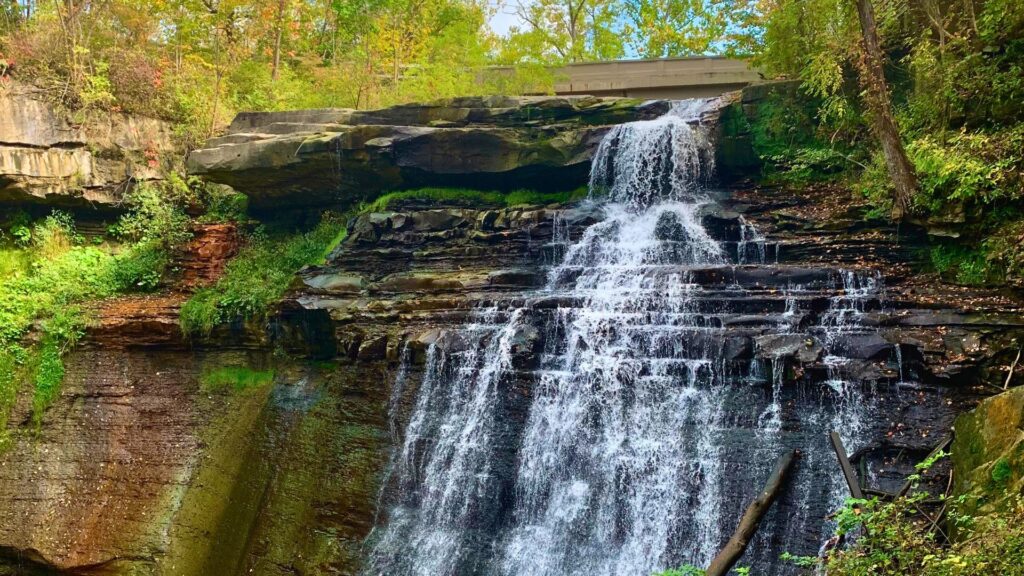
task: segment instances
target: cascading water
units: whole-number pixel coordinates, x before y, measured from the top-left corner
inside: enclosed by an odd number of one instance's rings
[[[830,371],[813,414],[786,414],[785,358],[752,358],[754,336],[795,333],[801,322],[800,301],[811,289],[774,290],[743,279],[764,267],[764,239],[746,221],[732,246],[716,239],[703,220],[710,201],[705,184],[713,166],[707,135],[698,118],[706,101],[681,102],[662,118],[617,126],[603,139],[594,158],[590,188],[603,206],[604,220],[589,227],[550,270],[546,288],[518,306],[500,304],[474,312],[472,323],[444,333],[428,348],[424,373],[405,431],[389,469],[385,518],[372,537],[368,574],[439,576],[485,574],[516,576],[641,575],[686,563],[703,566],[713,558],[783,447],[798,447],[805,452],[787,514],[773,513],[745,558],[763,574],[785,573],[777,554],[815,549],[829,510],[842,497],[824,438],[829,427],[847,432],[862,404],[858,381]],[[853,326],[875,287],[864,284],[864,290],[834,300],[818,326],[828,358],[841,358],[833,334]],[[733,308],[763,301],[764,311],[745,315]],[[525,348],[535,360],[517,360]]]

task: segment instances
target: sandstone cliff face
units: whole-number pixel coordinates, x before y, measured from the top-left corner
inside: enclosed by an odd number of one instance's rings
[[[499,97],[465,98],[425,105],[408,105],[373,111],[323,110],[239,115],[225,136],[208,141],[206,148],[191,152],[188,159],[189,172],[232,187],[250,196],[250,206],[256,210],[349,204],[377,196],[385,190],[423,186],[468,187],[482,189],[512,189],[569,190],[586,181],[591,154],[610,124],[659,116],[668,108],[668,102],[579,96],[575,97]]]
[[[160,161],[176,151],[169,125],[158,120],[115,113],[92,119],[82,125],[73,125],[66,115],[30,86],[14,83],[0,88],[0,207],[25,206],[111,210],[116,208],[125,192],[134,182],[160,179]]]

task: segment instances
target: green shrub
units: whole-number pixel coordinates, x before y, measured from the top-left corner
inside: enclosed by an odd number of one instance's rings
[[[1024,282],[1024,252],[1021,248],[1024,244],[1024,218],[999,226],[985,243],[988,253],[989,260],[1005,271],[1008,279],[1014,280],[1019,283]]]
[[[155,290],[163,278],[171,262],[171,258],[168,251],[158,241],[146,241],[131,246],[125,251],[117,256],[111,271],[113,285],[117,292],[150,291]]]
[[[914,200],[919,207],[933,213],[942,211],[951,203],[961,202],[988,205],[1000,202],[1012,202],[1022,198],[1020,169],[1024,169],[1024,126],[1019,125],[1010,129],[990,133],[961,131],[943,142],[933,135],[916,139],[908,145],[907,151],[917,170],[921,193]]]
[[[124,241],[143,243],[157,243],[167,250],[174,250],[191,240],[190,221],[183,209],[185,205],[198,201],[198,193],[193,190],[190,182],[171,172],[166,182],[161,184],[141,183],[129,194],[126,200],[130,209],[112,229],[113,234]]]
[[[302,234],[270,236],[263,234],[254,235],[236,257],[226,265],[224,276],[214,285],[197,291],[182,307],[180,315],[181,328],[185,334],[208,334],[218,324],[240,319],[245,320],[263,317],[280,299],[294,278],[295,273],[304,266],[321,263],[333,247],[344,239],[346,228],[344,218],[327,214],[313,230]]]
[[[933,267],[943,278],[965,285],[984,285],[999,280],[1000,270],[989,261],[984,250],[980,249],[969,249],[962,246],[951,244],[934,246],[930,252],[930,259]]]
[[[274,380],[274,370],[256,370],[246,367],[226,366],[204,371],[200,378],[201,388],[208,392],[230,389],[238,391],[266,386]]]
[[[588,193],[587,187],[582,187],[571,191],[546,193],[528,190],[517,190],[507,193],[504,197],[505,205],[509,207],[528,204],[533,205],[541,205],[563,203],[581,200],[587,197]]]
[[[212,184],[204,184],[200,190],[200,198],[206,209],[205,213],[198,219],[202,222],[239,222],[247,219],[248,198],[245,194],[241,194],[226,186],[220,186]]]
[[[33,410],[33,422],[38,427],[41,423],[43,414],[46,410],[58,396],[64,379],[65,373],[63,358],[64,347],[71,343],[64,340],[58,335],[47,332],[42,341],[38,351],[34,373]]]
[[[1018,497],[1007,511],[981,517],[967,517],[956,510],[963,498],[953,499],[948,504],[952,509],[950,518],[957,526],[957,539],[950,544],[944,544],[930,528],[930,523],[920,521],[917,510],[926,495],[922,493],[885,503],[876,500],[849,501],[840,516],[847,519],[847,529],[861,529],[857,540],[850,548],[833,550],[824,561],[824,571],[833,576],[1007,576],[1024,574],[1021,560],[1024,556],[1024,502]]]

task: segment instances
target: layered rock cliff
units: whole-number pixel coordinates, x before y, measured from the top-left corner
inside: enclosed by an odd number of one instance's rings
[[[340,205],[371,198],[386,190],[427,186],[457,186],[481,189],[511,189],[569,190],[586,181],[591,154],[610,125],[632,120],[657,117],[666,111],[668,102],[576,96],[572,97],[499,97],[465,98],[431,104],[413,104],[369,112],[339,109],[239,115],[224,136],[210,140],[205,148],[192,152],[187,160],[190,172],[246,192],[253,210]]]
[[[162,178],[163,164],[174,161],[180,150],[174,143],[171,125],[154,119],[118,113],[105,113],[100,116],[91,116],[76,123],[39,91],[28,85],[6,82],[0,89],[0,209],[41,207],[46,208],[116,210],[125,192],[138,182]]]
[[[584,230],[607,216],[592,203],[538,206],[473,205],[406,200],[352,219],[347,238],[322,265],[305,269],[268,322],[221,326],[209,337],[190,341],[181,336],[175,320],[184,294],[103,304],[86,340],[69,357],[62,395],[33,432],[29,405],[18,405],[11,420],[23,432],[0,458],[0,574],[306,575],[359,573],[367,552],[364,542],[395,494],[385,473],[389,456],[407,422],[431,343],[454,351],[463,345],[443,330],[463,323],[472,311],[499,301],[531,300],[537,324],[515,336],[515,378],[502,384],[510,427],[523,421],[536,379],[536,356],[543,342],[545,314],[577,303],[537,296],[549,267]],[[878,331],[841,336],[857,374],[878,384],[854,459],[879,489],[897,487],[963,411],[1005,378],[1004,367],[1024,333],[1021,302],[1011,293],[944,285],[917,268],[922,235],[863,219],[865,208],[837,189],[796,191],[748,186],[726,189],[701,215],[703,224],[737,261],[751,246],[763,248],[768,264],[694,270],[695,281],[709,292],[698,306],[713,311],[729,332],[729,361],[746,365],[757,359],[776,359],[786,368],[783,426],[790,438],[823,436],[805,417],[830,369],[808,332],[846,290],[844,272],[884,278],[885,294],[868,297],[863,321]],[[195,172],[249,194],[257,210],[334,205],[372,197],[384,190],[434,184],[492,189],[569,189],[584,185],[595,143],[612,123],[657,116],[668,104],[585,98],[553,99],[474,99],[369,112],[340,110],[241,115],[228,133],[188,159]],[[8,201],[114,205],[117,195],[107,180],[76,197],[58,171],[48,168],[35,176],[7,176]],[[49,129],[8,139],[34,154],[86,153],[59,120]],[[209,375],[223,369],[272,373],[270,384],[241,389],[211,387]],[[826,515],[821,499],[795,493],[782,501],[779,515]],[[732,461],[726,488],[737,495],[724,518],[737,518],[751,480]],[[232,242],[201,242],[192,261],[230,255]],[[792,335],[780,339],[772,333],[793,300],[799,300]],[[815,553],[818,535],[794,535],[798,552]],[[217,271],[189,264],[193,283],[208,281]],[[744,296],[725,302],[721,296],[738,285]],[[750,423],[737,419],[736,441]],[[963,466],[990,474],[981,461]],[[751,223],[765,236],[752,238]]]

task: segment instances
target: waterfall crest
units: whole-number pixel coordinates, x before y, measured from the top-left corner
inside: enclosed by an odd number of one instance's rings
[[[603,208],[604,220],[589,227],[549,272],[547,285],[536,298],[560,297],[568,304],[538,309],[530,303],[476,310],[470,324],[447,332],[428,348],[425,368],[410,419],[389,471],[392,495],[386,520],[372,537],[369,574],[440,576],[479,574],[517,576],[586,576],[642,575],[684,563],[706,566],[725,539],[757,481],[756,477],[788,441],[784,433],[783,361],[752,358],[753,332],[740,324],[730,306],[756,290],[742,285],[735,263],[764,265],[764,239],[744,221],[733,245],[717,240],[704,222],[713,154],[700,114],[708,102],[696,99],[677,104],[662,118],[615,126],[601,142],[592,166],[591,195]],[[827,348],[839,346],[827,335],[858,327],[856,318],[877,295],[877,287],[845,274],[841,281],[865,286],[834,300],[818,329]],[[838,359],[828,381],[835,393],[815,423],[841,429],[864,404],[857,382],[847,379]],[[758,332],[789,334],[800,325],[803,286],[787,286],[782,311],[757,317]],[[781,520],[769,516],[767,529],[785,538],[810,526],[819,531],[824,520],[805,509],[805,516]],[[810,455],[801,483],[807,484],[828,465],[823,449]],[[769,573],[776,573],[773,552],[758,541],[749,555]],[[822,474],[820,489],[841,497],[837,478]],[[525,347],[532,350],[536,362],[526,367],[517,359]]]

